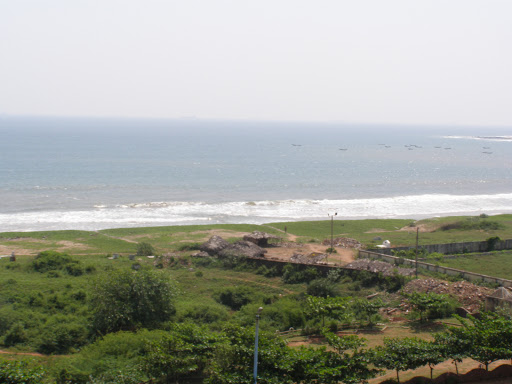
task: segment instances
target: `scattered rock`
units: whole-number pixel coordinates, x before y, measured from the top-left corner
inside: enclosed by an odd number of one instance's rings
[[[192,256],[197,257],[209,257],[211,256],[207,253],[209,252],[202,251],[192,254]]]
[[[229,243],[219,236],[215,235],[208,240],[208,241],[204,243],[200,246],[200,250],[206,252],[210,255],[212,256],[217,254],[224,249],[229,246]]]
[[[363,245],[355,239],[343,237],[338,237],[334,239],[333,238],[333,243],[334,247],[348,248],[359,249],[363,248]],[[331,241],[330,239],[326,239],[322,241],[322,245],[329,246],[331,245]]]
[[[317,264],[321,262],[328,257],[326,254],[316,253],[311,253],[307,255],[299,254],[300,253],[295,253],[290,257],[290,261],[295,262],[293,263],[313,264]]]
[[[460,281],[452,283],[436,279],[415,279],[406,284],[402,290],[404,293],[421,292],[433,292],[439,294],[445,294],[454,296],[462,305],[465,309],[471,313],[477,312],[482,304],[483,304],[486,296],[490,295],[493,291],[492,289],[475,285],[465,281]]]
[[[405,276],[412,276],[415,274],[415,270],[411,268],[400,268],[388,263],[376,260],[364,259],[359,259],[346,265],[345,268],[353,269],[358,270],[365,270],[376,273],[381,273],[385,276],[391,276],[397,274]]]
[[[218,254],[219,256],[226,257],[236,256],[237,257],[264,257],[264,255],[267,251],[264,249],[249,241],[242,240],[229,245],[221,250]]]
[[[244,235],[243,240],[252,242],[260,247],[264,247],[268,246],[268,241],[272,239],[280,240],[278,239],[281,239],[277,236],[273,235],[263,232],[257,231],[255,231],[250,234]]]

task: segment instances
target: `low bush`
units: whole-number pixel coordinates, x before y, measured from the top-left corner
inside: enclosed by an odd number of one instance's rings
[[[283,268],[282,281],[288,284],[293,284],[308,283],[311,281],[320,277],[320,272],[316,268],[310,267],[305,268],[297,265],[288,264]]]
[[[136,256],[151,256],[156,254],[155,248],[150,244],[146,242],[141,242],[137,244]]]
[[[177,320],[181,322],[188,320],[192,320],[201,324],[209,324],[221,321],[226,321],[228,318],[228,312],[225,307],[217,304],[203,303],[187,303],[186,307],[178,310]]]
[[[179,245],[177,249],[179,251],[195,251],[200,250],[201,243],[185,243],[180,245]]]
[[[32,262],[31,264],[33,269],[38,272],[46,272],[50,271],[59,270],[70,264],[74,263],[78,263],[78,261],[72,259],[69,255],[65,253],[61,253],[54,251],[43,251],[45,252],[40,252]]]
[[[336,285],[332,280],[325,278],[320,278],[313,280],[308,284],[307,289],[307,294],[313,296],[322,297],[326,298],[327,297],[333,297],[338,296],[339,293],[337,289]]]
[[[29,367],[28,363],[24,361],[0,361],[0,382],[7,384],[37,384],[41,383],[44,377],[45,372],[42,366]]]
[[[213,297],[218,302],[222,304],[227,306],[233,310],[239,310],[243,306],[249,303],[255,299],[258,295],[255,291],[247,287],[236,286],[234,287],[228,287],[216,292]]]
[[[453,230],[495,230],[504,229],[505,227],[502,223],[496,222],[498,221],[489,220],[485,217],[472,217],[467,219],[449,223],[443,225],[438,229],[442,231]]]

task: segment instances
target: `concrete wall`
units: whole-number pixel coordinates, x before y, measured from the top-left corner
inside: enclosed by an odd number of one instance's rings
[[[425,249],[430,253],[436,252],[443,254],[472,253],[480,253],[488,251],[488,245],[487,241],[482,241],[480,242],[472,242],[452,243],[442,244],[420,245],[420,248]],[[391,255],[393,251],[397,251],[415,249],[414,245],[409,247],[383,248],[371,250],[379,253]],[[508,239],[497,242],[494,250],[501,250],[512,249],[512,239]]]
[[[454,276],[459,276],[470,281],[481,281],[489,283],[496,283],[506,287],[512,287],[512,280],[509,280],[480,274],[432,264],[421,261],[417,261],[418,268],[422,268],[428,270]],[[359,258],[365,258],[385,261],[392,264],[406,266],[414,268],[416,264],[414,260],[407,259],[381,253],[371,251],[359,250]]]

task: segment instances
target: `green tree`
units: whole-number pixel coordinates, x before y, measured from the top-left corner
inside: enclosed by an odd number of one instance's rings
[[[448,329],[449,335],[447,342],[450,349],[457,351],[465,351],[465,355],[485,365],[487,371],[490,363],[499,360],[512,358],[512,320],[508,317],[499,314],[488,312],[482,312],[479,318],[469,316],[469,321],[458,317],[463,327],[451,327]]]
[[[90,304],[93,312],[93,325],[96,332],[104,333],[127,329],[134,329],[138,327],[151,327],[170,319],[175,312],[174,300],[176,289],[174,284],[165,272],[142,269],[138,271],[114,271],[107,276],[96,280]]]
[[[455,366],[457,375],[458,375],[458,363],[462,362],[463,359],[467,357],[467,352],[470,345],[469,340],[458,340],[456,336],[449,332],[442,332],[434,335],[435,341],[439,348],[440,353],[441,353],[445,360],[450,359]]]
[[[322,326],[325,326],[325,317],[328,316],[339,319],[346,317],[347,313],[348,302],[351,298],[333,297],[327,297],[327,298],[312,296],[307,296],[306,301],[306,313],[310,316],[315,318],[322,319]]]
[[[254,329],[245,329],[238,326],[232,326],[224,331],[226,337],[225,342],[218,344],[215,350],[211,365],[209,369],[210,374],[204,383],[213,384],[253,384],[254,336]],[[295,367],[296,355],[292,349],[286,346],[284,341],[272,334],[261,332],[259,338],[258,379],[258,384],[291,384],[297,382],[293,377]]]
[[[424,316],[427,311],[432,317],[436,318],[441,316],[449,310],[450,304],[448,297],[444,295],[433,293],[426,293],[414,292],[405,296],[408,301],[418,313],[420,317],[420,321],[423,322]]]
[[[221,338],[215,334],[208,331],[205,327],[201,327],[190,323],[174,325],[167,335],[158,340],[147,343],[145,353],[142,359],[142,366],[144,371],[152,378],[164,383],[178,382],[188,377],[200,375],[203,375],[208,362],[212,358],[215,346]]]
[[[400,382],[399,371],[403,371],[417,368],[426,364],[425,352],[425,347],[421,339],[414,338],[384,338],[384,346],[379,346],[375,348],[374,365],[380,368],[391,369],[396,371],[398,383]]]
[[[340,337],[330,332],[323,332],[328,343],[334,350],[337,355],[339,374],[337,377],[333,377],[333,383],[340,381],[346,384],[354,384],[364,382],[371,378],[375,377],[379,370],[370,367],[371,362],[373,361],[374,355],[373,351],[364,349],[365,343],[365,339],[357,337],[356,335]]]
[[[383,307],[383,303],[381,299],[371,300],[366,299],[362,298],[357,300],[353,303],[356,313],[360,314],[360,315],[365,317],[368,321],[368,325],[372,326],[374,317],[378,314],[379,310]]]

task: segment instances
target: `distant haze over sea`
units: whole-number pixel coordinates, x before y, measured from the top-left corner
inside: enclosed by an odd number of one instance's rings
[[[339,219],[404,217],[417,218],[457,214],[470,215],[502,213],[512,213],[512,130],[488,127],[443,127],[231,121],[57,118],[0,117],[0,231],[22,231],[64,229],[97,229],[125,227],[192,224],[245,223],[328,219],[327,215],[337,211]]]

